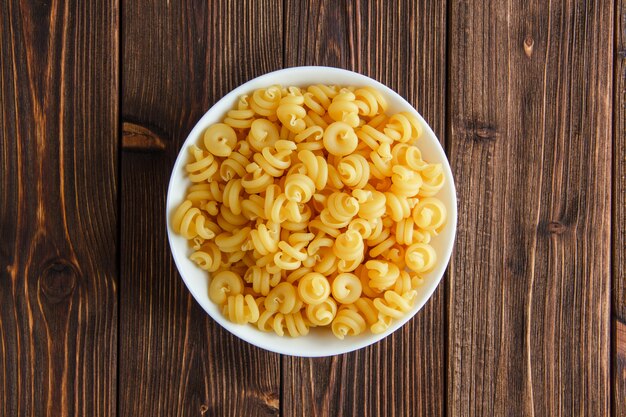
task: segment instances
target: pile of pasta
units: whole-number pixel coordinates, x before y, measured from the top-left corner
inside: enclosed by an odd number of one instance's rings
[[[261,330],[294,337],[306,335],[311,327],[326,326],[340,339],[367,331],[383,333],[394,319],[400,318],[412,309],[423,275],[434,267],[437,257],[429,241],[445,226],[446,208],[435,196],[445,183],[441,165],[425,163],[418,147],[413,144],[420,136],[423,127],[413,114],[406,112],[386,115],[387,101],[377,89],[313,85],[305,88],[276,86],[255,90],[251,96],[243,96],[221,122],[207,127],[200,144],[191,146],[186,171],[192,183],[183,202],[173,214],[172,224],[176,232],[188,239],[192,248],[191,259],[210,275],[209,298],[220,306],[225,317],[238,324],[252,323]]]

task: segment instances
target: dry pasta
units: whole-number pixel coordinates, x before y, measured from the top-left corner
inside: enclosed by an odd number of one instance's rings
[[[442,165],[426,162],[415,143],[424,131],[419,119],[409,112],[387,114],[388,105],[385,96],[373,87],[343,88],[337,86],[315,85],[303,88],[273,85],[243,96],[221,121],[208,127],[197,144],[191,146],[185,171],[191,183],[184,200],[171,215],[172,229],[190,242],[190,259],[209,274],[209,299],[218,305],[224,317],[237,324],[253,324],[260,330],[293,337],[306,336],[311,327],[326,328],[341,339],[368,331],[379,333],[386,331],[393,322],[411,311],[425,275],[435,267],[438,256],[430,241],[446,226],[447,209],[437,195],[446,182]]]

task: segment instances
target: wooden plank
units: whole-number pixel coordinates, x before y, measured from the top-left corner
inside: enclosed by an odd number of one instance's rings
[[[479,415],[552,416],[604,416],[609,414],[609,312],[611,184],[611,151],[613,2],[555,2],[494,1],[452,2],[449,31],[451,153],[459,200],[459,224],[455,255],[450,278],[448,412],[450,417]]]
[[[626,398],[626,324],[619,320],[614,320],[614,334],[616,347],[614,361],[614,378],[613,382],[614,388],[613,398],[614,402],[613,407],[613,416],[620,416],[624,415]]]
[[[133,148],[128,140],[122,158],[121,219],[122,226],[120,340],[120,414],[143,416],[261,416],[279,415],[279,356],[255,348],[224,331],[212,321],[193,299],[175,270],[167,243],[164,213],[166,190],[171,168],[182,143],[195,123],[212,104],[237,85],[260,74],[280,68],[282,64],[282,1],[232,1],[180,3],[165,0],[128,0],[123,3],[123,102],[122,111],[127,133],[141,131],[149,143]]]
[[[115,416],[117,353],[117,285],[116,256],[117,212],[118,5],[116,0],[96,0],[88,2],[24,2],[9,0],[0,3],[0,234],[0,416],[63,416],[68,415]]]
[[[445,122],[445,2],[418,1],[382,2],[341,2],[340,7],[330,1],[287,1],[285,44],[286,65],[327,65],[344,67],[372,76],[397,91],[411,102],[433,127],[436,133],[443,139]],[[444,283],[418,315],[395,334],[375,345],[350,354],[321,359],[307,359],[283,357],[283,416],[378,416],[383,415],[442,416],[445,409],[445,346]]]
[[[612,296],[613,306],[613,326],[612,331],[614,343],[612,364],[613,408],[613,417],[626,415],[626,244],[626,0],[617,0],[616,5],[615,49],[614,86],[614,116],[613,197],[613,276]]]

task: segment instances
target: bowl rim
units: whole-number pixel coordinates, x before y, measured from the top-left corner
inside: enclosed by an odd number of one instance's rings
[[[233,89],[212,104],[194,125],[180,147],[170,175],[165,202],[165,223],[170,251],[178,273],[195,300],[205,312],[209,316],[224,329],[236,337],[252,345],[274,353],[297,357],[328,357],[355,351],[375,344],[400,329],[417,314],[430,299],[442,280],[449,266],[456,238],[458,215],[458,198],[453,175],[449,160],[439,138],[415,107],[393,89],[366,75],[341,68],[326,66],[295,66],[272,71],[250,79]],[[434,138],[434,146],[443,157],[442,165],[452,196],[450,207],[446,206],[448,213],[447,227],[451,227],[450,240],[445,243],[445,248],[438,263],[444,267],[410,312],[398,319],[385,331],[379,334],[372,334],[370,338],[353,343],[329,353],[318,354],[314,351],[295,351],[284,347],[280,343],[269,344],[237,331],[238,325],[229,321],[221,315],[214,315],[206,308],[201,300],[208,299],[208,294],[201,294],[191,284],[185,276],[179,257],[184,256],[173,241],[173,231],[170,224],[171,212],[169,208],[176,175],[182,169],[184,151],[200,137],[198,132],[205,129],[206,120],[213,116],[214,109],[222,103],[251,92],[251,85],[260,83],[265,80],[273,80],[282,74],[301,72],[304,79],[310,71],[321,70],[354,78],[355,85],[361,81],[373,86],[407,106],[410,112],[417,116],[425,130]],[[268,81],[266,85],[274,85],[276,81]]]

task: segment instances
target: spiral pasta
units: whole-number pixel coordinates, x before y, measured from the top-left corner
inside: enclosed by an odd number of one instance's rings
[[[347,230],[347,231],[337,236],[333,249],[334,254],[339,258],[348,261],[358,259],[362,259],[363,256],[364,244],[362,236],[357,232],[353,230]]]
[[[349,304],[353,303],[360,298],[362,291],[361,283],[358,277],[351,273],[341,273],[334,278],[332,285],[332,294],[335,300],[344,304]]]
[[[247,108],[240,108],[231,110],[227,113],[227,117],[224,119],[224,123],[232,128],[237,129],[249,129],[254,119],[255,114],[254,110]]]
[[[209,286],[209,296],[212,301],[220,305],[224,303],[229,295],[237,295],[242,293],[243,289],[243,283],[241,278],[235,273],[231,271],[221,271],[214,275]]]
[[[216,235],[209,225],[206,217],[199,208],[193,207],[193,203],[187,199],[185,202],[180,205],[174,214],[172,222],[173,226],[175,232],[179,233],[189,240],[199,236],[204,239],[212,239]]]
[[[250,101],[250,108],[255,111],[258,115],[272,119],[272,118],[276,118],[276,111],[280,103],[282,96],[282,89],[278,86],[272,86],[268,88],[256,90],[253,94]]]
[[[363,87],[355,90],[355,103],[359,110],[359,114],[365,116],[373,117],[386,110],[388,105],[386,100],[380,92],[371,87]]]
[[[258,152],[262,151],[267,146],[273,146],[280,138],[278,127],[272,122],[266,119],[256,119],[251,124],[247,139],[248,142],[253,149]]]
[[[289,335],[289,336],[294,337],[304,336],[308,334],[310,325],[306,322],[300,311],[290,314],[284,316],[284,327]]]
[[[406,248],[405,259],[407,267],[415,272],[422,273],[428,272],[434,265],[436,261],[436,253],[433,247],[428,244],[422,243],[416,243]]]
[[[396,141],[403,143],[418,139],[421,133],[421,127],[417,118],[409,113],[403,112],[394,115],[390,117],[388,122],[383,131],[389,137]]]
[[[357,190],[359,189],[353,191],[352,195],[359,201],[359,216],[365,219],[369,220],[382,218],[386,211],[386,195],[380,192],[373,190]]]
[[[190,255],[190,259],[196,263],[199,267],[209,272],[215,272],[220,267],[222,255],[220,250],[214,242],[208,242],[201,246],[198,250],[194,252]]]
[[[212,153],[203,151],[194,145],[189,148],[194,161],[187,164],[185,168],[191,181],[196,183],[206,181],[212,178],[218,169],[218,163]]]
[[[435,198],[430,197],[428,198],[421,199],[413,209],[412,216],[415,223],[419,228],[428,231],[437,231],[444,225],[447,214],[445,206],[441,201]]]
[[[310,305],[314,305],[322,303],[329,297],[331,290],[328,280],[325,276],[319,273],[311,272],[302,277],[299,281],[298,286],[298,294],[302,300]]]
[[[210,126],[204,133],[204,144],[207,150],[214,155],[220,157],[228,157],[237,143],[237,135],[233,128],[223,123],[218,123]]]
[[[328,86],[319,84],[321,85],[313,85],[308,87],[305,95],[305,105],[320,116],[324,115],[329,107],[333,98],[338,94],[338,89],[334,86]]]
[[[252,295],[246,295],[239,294],[228,296],[222,310],[223,313],[226,318],[238,324],[253,323],[259,320],[259,310],[254,298]]]
[[[325,159],[309,150],[300,150],[297,156],[304,166],[306,175],[313,180],[316,190],[320,191],[325,188],[328,180],[328,165]]]
[[[331,323],[335,316],[337,311],[337,307],[336,303],[333,298],[328,298],[322,302],[318,304],[311,304],[307,305],[306,310],[306,314],[309,321],[313,324],[317,326],[327,326]]]
[[[245,282],[252,284],[252,288],[255,293],[267,296],[272,288],[279,284],[281,279],[281,276],[279,272],[271,273],[264,269],[256,265],[255,265],[248,268],[244,276]]]
[[[342,339],[346,336],[355,336],[361,334],[367,327],[364,317],[358,312],[356,308],[348,306],[346,306],[339,309],[333,321],[331,326],[333,333],[337,338]]]
[[[369,287],[373,289],[381,291],[392,287],[400,275],[400,271],[397,265],[386,261],[378,260],[371,260],[366,262],[365,266],[368,272],[367,272],[369,279]]]
[[[417,293],[438,261],[433,242],[446,226],[447,209],[437,195],[446,182],[442,165],[425,161],[419,148],[413,144],[424,133],[421,119],[411,112],[387,114],[388,104],[385,96],[373,87],[339,87],[318,84],[303,88],[274,85],[256,90],[240,98],[219,123],[212,124],[204,130],[198,144],[191,145],[184,170],[191,183],[184,201],[172,212],[170,225],[173,231],[189,241],[189,259],[209,274],[208,295],[228,320],[238,324],[251,323],[260,330],[292,337],[306,336],[314,327],[329,329],[339,339],[365,332],[380,333],[389,329],[393,322],[413,310]]]
[[[328,108],[328,113],[332,120],[338,122],[342,122],[355,129],[359,124],[360,120],[358,115],[359,111],[359,107],[355,101],[356,97],[354,93],[346,89],[342,89],[333,99]]]
[[[368,182],[370,178],[370,170],[369,165],[365,157],[359,154],[352,154],[342,158],[337,165],[337,171],[341,180],[346,187],[351,187],[355,189],[362,189]]]
[[[432,197],[443,187],[445,180],[441,164],[429,164],[420,171],[422,180],[422,184],[419,192],[419,196],[424,197]]]
[[[293,133],[299,133],[306,129],[306,124],[303,118],[308,114],[303,106],[304,98],[298,90],[292,90],[289,94],[281,99],[276,111],[276,115],[282,124]]]
[[[343,156],[350,154],[356,149],[358,142],[358,138],[354,131],[352,126],[342,121],[336,121],[327,127],[324,132],[323,139],[323,143],[326,150],[332,155]]]
[[[347,226],[350,222],[359,212],[359,205],[358,200],[346,193],[340,192],[333,192],[327,199],[326,204],[326,208],[320,213],[320,217],[325,224],[338,229]]]

